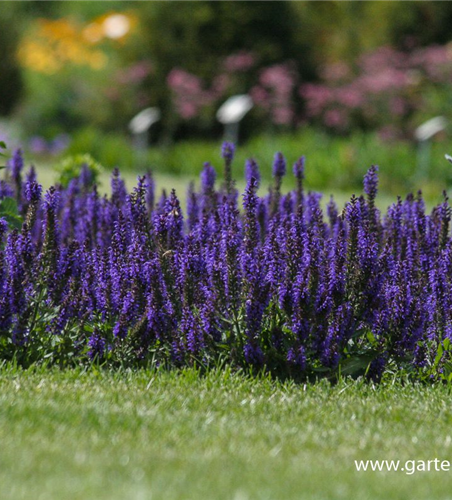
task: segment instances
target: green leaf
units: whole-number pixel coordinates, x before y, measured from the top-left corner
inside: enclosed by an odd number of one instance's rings
[[[10,197],[7,197],[0,201],[0,217],[4,218],[8,223],[11,226],[19,229],[22,225],[23,221],[20,215],[18,210],[18,206],[16,200]]]
[[[4,141],[0,141],[0,148],[5,149],[7,149],[6,143]]]
[[[437,350],[437,354],[434,361],[433,366],[435,368],[437,368],[442,358],[443,353],[444,351],[443,347],[441,343],[439,343]]]
[[[379,354],[377,353],[373,353],[371,354],[364,354],[360,356],[355,356],[347,359],[342,362],[340,366],[340,370],[341,374],[346,375],[354,375],[366,369],[374,358]]]
[[[0,203],[0,213],[2,212],[14,214],[18,215],[18,207],[17,203],[15,199],[11,197],[5,197]]]
[[[320,373],[326,373],[331,371],[331,369],[327,367],[316,367],[312,369],[313,372]]]

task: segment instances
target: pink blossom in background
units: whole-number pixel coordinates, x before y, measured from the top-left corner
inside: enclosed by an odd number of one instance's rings
[[[325,112],[324,117],[324,122],[327,127],[334,128],[344,128],[347,123],[347,118],[346,114],[343,110],[337,109],[330,109]]]
[[[405,53],[396,50],[391,47],[383,46],[372,52],[365,54],[359,58],[358,64],[364,74],[378,74],[379,72],[388,68],[405,68],[409,65],[409,61]]]
[[[278,125],[288,125],[293,121],[294,117],[294,113],[291,107],[287,107],[283,105],[279,106],[276,106],[273,110],[272,114],[274,123]]]
[[[313,117],[322,113],[324,109],[332,102],[334,101],[334,90],[322,84],[304,84],[299,88],[299,93],[305,102],[306,112],[308,116]]]
[[[338,102],[346,107],[353,108],[351,109],[360,107],[363,103],[365,98],[364,93],[359,85],[353,83],[343,87],[336,90],[335,94]]]
[[[254,78],[257,61],[253,53],[244,51],[233,54],[218,62],[218,72],[208,85],[197,76],[181,68],[175,68],[167,75],[174,110],[182,120],[190,120],[203,113],[203,118],[213,120],[215,111],[232,94],[246,92],[251,95],[256,110],[264,111],[270,122],[279,125],[317,124],[343,132],[355,126],[381,130],[381,137],[391,137],[390,133],[383,127],[389,123],[395,125],[408,137],[417,117],[424,117],[426,113],[441,113],[442,109],[425,109],[438,107],[439,98],[432,90],[436,84],[444,91],[452,85],[452,44],[442,46],[434,46],[419,48],[405,45],[404,51],[384,46],[361,56],[355,61],[336,61],[319,67],[320,81],[300,84],[295,65],[289,61],[261,68],[255,81],[249,81]],[[148,61],[141,61],[122,70],[118,75],[118,82],[138,84],[152,72],[152,64]],[[149,102],[147,96],[136,94],[142,108]],[[113,100],[118,98],[116,89],[107,89],[107,95]],[[297,104],[301,104],[302,113],[296,114]]]
[[[395,96],[397,97],[393,97],[390,101],[390,108],[392,112],[396,115],[402,116],[406,113],[408,106],[407,102],[401,97],[399,96]]]
[[[122,84],[136,84],[142,82],[152,71],[152,64],[148,61],[144,60],[136,63],[132,65],[120,70],[117,75],[117,81]]]
[[[182,69],[176,68],[171,71],[167,78],[167,82],[173,92],[173,100],[176,111],[183,119],[190,119],[196,117],[203,107],[211,104],[213,97],[212,93],[203,90],[201,80],[196,76]]]
[[[320,74],[323,79],[327,81],[334,82],[341,80],[350,76],[351,70],[348,64],[344,62],[337,62],[325,65],[320,69]]]
[[[412,65],[423,66],[430,66],[446,64],[451,64],[452,54],[451,52],[452,48],[447,45],[445,46],[433,45],[433,46],[422,48],[417,50],[413,52],[410,59]]]
[[[294,115],[293,92],[295,87],[296,79],[296,75],[288,65],[284,64],[279,64],[268,67],[262,70],[259,79],[259,84],[253,88],[251,94],[256,105],[269,112],[273,123],[280,125],[288,125],[294,121]]]
[[[167,82],[170,87],[174,90],[178,92],[184,91],[190,94],[201,92],[201,83],[200,79],[196,76],[181,69],[175,67],[169,74],[167,78]]]
[[[411,59],[413,65],[424,69],[427,77],[437,82],[447,81],[452,82],[452,45],[447,45],[445,46],[433,46],[419,49],[413,54]]]
[[[189,119],[195,117],[198,113],[198,106],[193,102],[191,102],[187,100],[180,100],[176,105],[178,111],[181,117],[185,119]]]
[[[303,119],[316,120],[330,128],[343,129],[355,125],[360,126],[364,123],[371,127],[381,127],[381,137],[391,138],[394,134],[391,130],[381,126],[393,122],[397,123],[397,127],[406,133],[413,120],[405,121],[408,116],[416,116],[416,112],[443,113],[442,109],[423,110],[425,92],[435,88],[452,91],[452,44],[442,46],[432,46],[404,51],[385,46],[367,54],[360,56],[353,71],[351,65],[340,62],[325,65],[318,70],[322,79],[319,83],[302,84],[298,91],[304,103]]]
[[[266,103],[269,101],[270,97],[269,92],[265,89],[257,85],[251,89],[250,94],[255,104],[261,106],[266,106]]]
[[[391,68],[387,68],[375,74],[365,74],[359,78],[359,83],[368,93],[381,93],[393,90],[396,88],[403,89],[411,84],[410,76],[408,72]]]
[[[379,137],[384,141],[392,141],[397,139],[400,137],[400,133],[398,131],[395,127],[391,125],[387,125],[379,129],[378,134]]]
[[[212,92],[220,98],[221,98],[222,94],[227,90],[231,83],[231,79],[229,75],[225,74],[220,74],[214,78],[211,89]]]
[[[291,94],[295,84],[293,72],[289,69],[287,65],[281,64],[268,67],[262,71],[259,80],[261,85],[268,88],[272,88],[279,94]]]
[[[256,62],[255,57],[251,52],[239,52],[239,53],[231,55],[226,58],[224,62],[224,67],[226,71],[231,72],[242,72],[248,70],[254,66]]]

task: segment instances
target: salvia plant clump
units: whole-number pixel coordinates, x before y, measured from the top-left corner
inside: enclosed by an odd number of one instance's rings
[[[283,154],[275,154],[272,186],[265,195],[257,195],[261,179],[258,163],[251,158],[245,165],[246,188],[240,196],[230,173],[235,147],[230,143],[223,144],[224,180],[219,182],[214,167],[206,162],[201,174],[199,190],[189,186],[186,209],[182,208],[174,191],[156,198],[152,174],[142,176],[130,194],[116,169],[112,175],[110,196],[100,196],[87,167],[65,187],[56,186],[43,193],[32,167],[25,175],[20,150],[12,156],[0,186],[0,358],[25,365],[45,361],[62,365],[89,362],[123,366],[158,365],[180,367],[188,365],[215,366],[220,362],[255,372],[265,370],[277,375],[305,379],[343,374],[364,375],[377,381],[386,371],[421,378],[450,380],[451,376],[450,341],[452,334],[452,245],[449,228],[451,213],[447,198],[427,215],[421,193],[397,200],[382,216],[375,203],[378,185],[377,167],[371,166],[364,178],[364,196],[353,197],[340,212],[332,199],[323,211],[319,194],[303,190],[305,159],[301,157],[293,167],[296,189],[287,193],[281,189],[288,169]]]

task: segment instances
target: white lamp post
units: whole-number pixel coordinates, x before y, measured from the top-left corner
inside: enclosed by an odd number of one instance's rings
[[[224,138],[235,143],[238,143],[239,133],[239,123],[253,106],[252,98],[249,95],[244,94],[233,96],[226,100],[218,110],[216,116],[219,122],[224,125]]]
[[[414,135],[418,142],[417,161],[417,173],[418,177],[425,177],[429,170],[431,151],[431,139],[436,135],[446,129],[448,122],[446,118],[442,116],[437,116],[425,122],[415,130]]]
[[[152,125],[159,121],[161,116],[160,109],[151,107],[143,110],[133,117],[129,124],[129,129],[134,138],[134,145],[138,160],[141,159],[143,153],[145,153],[148,147],[148,132]]]

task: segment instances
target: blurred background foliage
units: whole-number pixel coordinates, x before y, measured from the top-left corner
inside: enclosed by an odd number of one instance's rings
[[[33,155],[46,164],[58,162],[64,155],[88,152],[108,168],[118,165],[134,168],[138,161],[127,126],[131,118],[143,108],[156,105],[161,111],[161,121],[152,128],[148,138],[151,146],[140,161],[168,173],[192,175],[199,172],[203,161],[210,159],[224,131],[214,116],[218,108],[231,94],[250,93],[255,106],[241,123],[240,140],[243,145],[238,159],[252,153],[268,162],[275,149],[285,149],[290,159],[304,152],[313,162],[310,180],[313,187],[335,186],[339,188],[357,185],[369,163],[382,162],[382,183],[389,191],[419,182],[419,171],[416,178],[417,148],[413,133],[422,122],[439,114],[452,120],[452,50],[450,30],[452,2],[240,2],[138,2],[128,1],[78,2],[6,2],[0,2],[0,47],[3,55],[0,76],[0,138],[11,144],[25,144]],[[428,173],[431,189],[450,182],[448,165],[436,163],[450,144],[448,131],[435,137],[431,155],[436,168]]]

